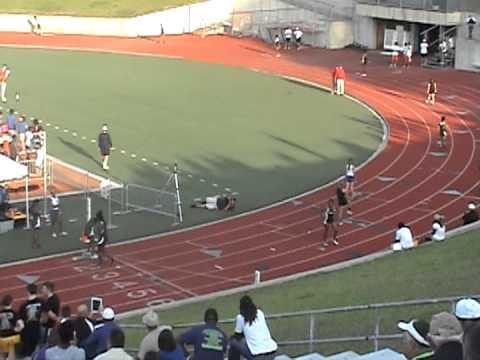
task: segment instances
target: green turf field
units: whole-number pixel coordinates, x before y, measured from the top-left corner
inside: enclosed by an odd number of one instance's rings
[[[66,15],[83,16],[106,17],[128,17],[147,13],[197,2],[198,0],[117,0],[106,0],[102,1],[94,0],[11,0],[2,2],[2,13],[24,13],[42,15]]]
[[[367,159],[378,148],[383,132],[380,121],[362,106],[345,98],[335,97],[323,91],[272,76],[242,69],[174,59],[77,52],[0,48],[0,60],[10,65],[12,72],[9,88],[9,106],[14,106],[19,112],[42,119],[48,134],[48,152],[54,156],[95,173],[101,174],[98,150],[91,140],[96,138],[102,123],[108,123],[116,151],[112,154],[110,175],[119,181],[161,188],[170,173],[165,167],[178,162],[181,173],[182,196],[185,206],[185,226],[222,218],[226,214],[188,208],[193,199],[232,191],[238,193],[238,207],[233,214],[267,205],[317,187],[343,175],[345,160],[352,156],[357,165]],[[160,230],[156,227],[147,230],[142,226],[133,224],[139,235],[172,229],[168,225]],[[16,91],[20,93],[20,104],[15,104],[14,97]]]
[[[480,288],[476,280],[478,271],[478,254],[480,250],[479,232],[475,231],[449,240],[444,243],[437,243],[408,252],[395,254],[367,263],[325,274],[314,275],[290,282],[253,291],[249,294],[268,314],[356,305],[473,294],[480,294]],[[368,335],[373,334],[374,312],[370,310],[356,313],[317,316],[315,331],[319,338]],[[187,305],[160,312],[160,318],[163,323],[174,324],[201,322],[205,309],[212,306],[218,310],[221,318],[233,318],[238,312],[238,300],[244,294],[238,294]],[[429,321],[432,313],[451,310],[447,304],[423,307],[418,306],[399,309],[386,309],[379,312],[381,319],[381,334],[391,334],[397,332],[395,325],[397,321],[415,318],[422,318]],[[275,320],[270,322],[273,334],[281,341],[307,339],[309,324],[309,318],[290,318],[286,320]],[[322,345],[315,348],[324,354],[350,349],[361,351],[372,351],[372,344],[354,344],[350,343],[342,346]],[[130,330],[128,336],[131,347],[137,347],[143,333]],[[307,347],[291,347],[287,350],[293,354],[309,351]],[[134,317],[125,322],[141,324],[140,318]],[[232,333],[234,324],[224,326],[226,333]],[[399,349],[398,343],[385,343],[381,346],[393,346]]]

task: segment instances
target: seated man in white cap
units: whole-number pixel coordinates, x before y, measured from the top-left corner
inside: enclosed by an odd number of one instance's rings
[[[463,219],[464,226],[465,225],[475,222],[479,220],[479,216],[475,203],[471,202],[470,202],[467,207],[467,211],[464,214],[462,219]]]
[[[85,350],[87,354],[87,359],[91,359],[98,355],[103,353],[108,350],[108,343],[110,334],[113,329],[119,329],[118,325],[114,322],[115,314],[113,309],[107,306],[102,312],[102,316],[103,320],[100,324],[96,325],[93,332],[82,345]]]
[[[152,310],[150,310],[143,316],[142,321],[146,328],[148,332],[146,336],[142,339],[137,357],[141,360],[144,360],[146,353],[151,352],[159,352],[158,341],[158,336],[162,331],[167,329],[172,330],[171,326],[160,326],[159,318],[157,313]]]
[[[421,320],[413,320],[409,322],[398,322],[398,328],[403,331],[403,341],[404,353],[410,360],[425,360],[433,358],[433,352],[427,339],[429,328],[428,322]]]
[[[455,310],[455,315],[460,322],[464,332],[465,332],[471,327],[476,324],[480,324],[480,303],[476,300],[469,298],[464,299],[460,300],[456,303]]]

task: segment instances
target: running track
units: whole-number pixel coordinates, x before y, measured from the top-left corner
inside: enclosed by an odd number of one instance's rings
[[[92,295],[100,295],[119,312],[144,307],[149,304],[182,299],[251,284],[255,268],[262,268],[262,279],[272,279],[317,268],[385,249],[390,245],[393,231],[400,220],[409,223],[417,235],[429,232],[433,213],[440,212],[447,216],[449,229],[460,225],[460,218],[468,201],[477,200],[478,172],[478,144],[480,140],[480,109],[478,99],[480,95],[480,79],[479,75],[450,71],[429,71],[416,66],[404,72],[390,70],[381,56],[373,56],[367,79],[355,75],[359,70],[359,53],[350,50],[330,51],[311,49],[276,57],[274,51],[256,40],[219,37],[200,38],[193,36],[180,36],[157,41],[153,39],[129,39],[68,36],[35,37],[23,34],[2,34],[2,44],[11,45],[70,48],[175,56],[287,75],[326,85],[330,84],[330,69],[337,63],[343,64],[349,74],[346,92],[369,105],[384,117],[389,127],[389,135],[384,149],[378,156],[359,171],[356,191],[361,192],[354,204],[354,218],[363,224],[346,224],[340,228],[339,247],[329,247],[324,253],[318,249],[322,233],[319,208],[335,193],[331,186],[300,198],[301,204],[285,203],[266,210],[189,231],[113,246],[109,249],[118,261],[114,266],[99,271],[90,263],[72,263],[70,255],[0,267],[0,281],[3,293],[11,293],[17,300],[24,297],[24,285],[15,277],[19,274],[39,274],[41,281],[50,280],[55,282],[63,302],[76,305]],[[452,134],[447,149],[441,150],[437,147],[438,120],[440,114],[446,114]],[[437,80],[440,94],[438,104],[429,108],[423,103],[426,83],[432,75]],[[223,256],[216,258],[204,254],[201,249],[222,249]],[[318,111],[319,121],[329,121]],[[462,195],[444,193],[453,190]]]

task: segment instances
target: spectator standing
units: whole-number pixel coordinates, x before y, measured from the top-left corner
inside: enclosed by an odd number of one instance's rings
[[[12,141],[12,137],[10,133],[8,125],[6,121],[3,116],[3,114],[0,110],[0,141],[2,144],[2,150],[1,150],[5,156],[10,157],[11,157],[12,153],[11,148]]]
[[[133,360],[133,357],[126,353],[124,349],[125,345],[125,336],[122,330],[118,327],[111,330],[108,339],[108,344],[109,350],[104,353],[97,356],[94,360]]]
[[[463,345],[464,360],[480,360],[480,324],[477,324],[469,330],[466,334],[464,338]]]
[[[461,325],[464,332],[467,332],[472,326],[480,324],[480,303],[474,299],[468,298],[459,300],[456,304],[455,309],[455,315],[460,322]]]
[[[57,229],[60,236],[66,236],[69,234],[63,230],[63,212],[60,205],[60,199],[57,194],[52,191],[49,198],[51,206],[49,211],[50,219],[52,230],[52,237],[55,238],[57,237]]]
[[[393,249],[396,250],[405,250],[410,249],[414,247],[413,235],[410,228],[402,222],[400,222],[395,233],[395,241]],[[400,245],[395,245],[398,243]]]
[[[293,34],[293,32],[290,26],[288,26],[284,31],[285,44],[285,48],[286,50],[290,50],[291,46],[291,42]]]
[[[185,360],[184,354],[180,346],[176,344],[175,339],[171,330],[166,329],[159,333],[158,339],[159,355],[158,360]]]
[[[143,316],[142,321],[146,328],[148,332],[146,336],[142,340],[140,344],[139,351],[137,356],[139,360],[144,360],[147,352],[159,352],[158,343],[158,338],[160,333],[164,330],[168,329],[172,330],[170,326],[160,326],[159,318],[157,313],[152,310],[150,310]]]
[[[115,314],[113,308],[108,307],[103,310],[102,314],[103,322],[95,326],[92,334],[84,341],[82,346],[85,350],[87,354],[87,359],[91,359],[101,354],[105,353],[108,349],[108,342],[111,332],[116,329],[119,329],[118,325],[114,322]]]
[[[112,142],[110,134],[109,134],[107,124],[103,125],[102,130],[98,137],[98,144],[100,151],[102,159],[102,168],[105,170],[109,170],[109,167],[108,163],[110,155],[110,152],[112,148]]]
[[[274,48],[276,51],[280,51],[281,49],[281,40],[279,35],[277,34],[276,33],[274,40]]]
[[[28,124],[25,120],[25,116],[19,116],[18,119],[16,126],[17,138],[17,145],[18,149],[17,152],[21,154],[26,152],[26,135],[28,128]]]
[[[240,314],[236,316],[235,332],[230,341],[230,347],[228,357],[229,360],[239,360],[241,355],[247,360],[252,360],[256,357],[274,355],[278,348],[277,344],[272,337],[264,315],[263,311],[257,307],[249,296],[245,294],[240,301]]]
[[[343,215],[345,207],[347,207],[347,214],[350,215],[352,214],[351,206],[350,208],[349,203],[346,193],[346,189],[343,183],[341,183],[337,186],[336,193],[337,198],[338,216],[338,222],[339,226],[343,226]]]
[[[13,310],[12,306],[13,298],[9,295],[5,295],[2,299],[0,303],[0,337],[2,341],[0,344],[0,358],[2,358],[2,354],[6,358],[13,355],[15,343],[16,344],[20,342],[20,338],[18,334],[20,330],[19,326],[17,325],[18,319],[17,313]]]
[[[399,56],[400,50],[401,52],[401,47],[400,47],[398,42],[396,41],[393,46],[392,48],[391,61],[391,67],[396,68],[398,64]]]
[[[89,320],[89,315],[88,306],[84,304],[78,305],[76,319],[74,320],[74,324],[77,343],[81,347],[83,343],[94,331],[94,326],[93,321]]]
[[[96,213],[95,219],[93,224],[96,243],[97,249],[97,256],[98,254],[97,265],[98,267],[102,266],[105,258],[109,259],[111,264],[114,262],[114,258],[106,251],[106,245],[109,241],[107,225],[105,220],[103,216],[103,212],[101,210]]]
[[[428,42],[426,38],[423,38],[422,42],[420,44],[420,54],[422,58],[422,65],[426,65],[428,56],[429,46]]]
[[[10,132],[13,133],[11,132],[15,133],[16,132],[16,128],[17,120],[16,118],[14,109],[9,109],[9,111],[7,117],[7,124]]]
[[[9,79],[11,72],[9,68],[6,64],[3,64],[2,68],[0,70],[0,89],[1,101],[4,103],[8,102],[7,101],[6,95],[7,87],[7,83]]]
[[[9,201],[9,197],[8,190],[6,186],[7,185],[1,185],[0,183],[0,215],[2,215],[10,208]]]
[[[408,359],[415,360],[428,360],[433,358],[433,352],[427,339],[429,328],[429,323],[423,320],[413,320],[409,322],[402,322],[398,323],[398,328],[403,331],[403,343],[404,353]]]
[[[217,327],[218,318],[218,314],[216,310],[212,308],[205,310],[204,319],[205,324],[193,327],[181,335],[179,339],[179,344],[186,354],[185,345],[193,345],[194,349],[193,360],[223,360],[227,347],[227,338],[224,332]]]
[[[296,27],[295,31],[294,32],[295,42],[297,50],[300,50],[302,43],[303,32],[301,31],[299,27]]]
[[[44,305],[42,300],[37,296],[37,286],[34,284],[28,284],[26,289],[28,294],[28,299],[19,307],[19,316],[23,323],[23,328],[20,334],[23,352],[26,356],[30,356],[36,350],[41,338],[41,330],[40,323],[41,311]]]
[[[475,203],[471,202],[467,205],[467,210],[464,214],[462,218],[463,220],[463,224],[466,225],[473,223],[479,220],[479,215]]]
[[[60,309],[60,300],[57,294],[54,292],[55,288],[53,283],[49,281],[43,283],[41,288],[41,292],[43,300],[42,312],[46,321],[43,325],[44,331],[44,336],[41,342],[45,343],[48,337],[51,333],[56,324],[59,319]]]
[[[58,345],[50,348],[46,350],[45,355],[45,360],[85,360],[86,358],[85,351],[72,344],[74,337],[74,327],[72,321],[65,321],[58,326]]]
[[[473,39],[473,33],[476,23],[477,25],[477,21],[476,19],[473,15],[469,15],[466,20],[466,22],[468,29],[468,39],[471,40]]]
[[[342,96],[345,94],[345,88],[346,74],[344,69],[343,66],[338,66],[338,68],[336,72],[335,80],[336,86],[336,94]]]
[[[439,123],[439,144],[441,148],[445,147],[448,134],[448,127],[446,121],[446,117],[444,116],[442,116]]]
[[[434,105],[436,100],[437,89],[437,85],[435,81],[432,79],[430,79],[427,85],[427,94],[426,101],[425,99],[426,104]]]
[[[361,76],[366,78],[367,74],[368,59],[368,53],[369,52],[365,51],[362,56],[361,60],[362,68],[362,72]]]

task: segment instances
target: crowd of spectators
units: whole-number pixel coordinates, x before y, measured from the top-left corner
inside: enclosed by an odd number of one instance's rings
[[[69,306],[62,306],[59,298],[54,291],[54,284],[45,281],[39,292],[36,284],[27,285],[27,298],[16,311],[12,306],[13,298],[8,295],[3,296],[0,306],[0,359],[17,360],[134,360],[126,351],[124,333],[115,320],[115,311],[108,307],[92,313],[86,304],[78,306],[76,314],[72,314]],[[160,324],[158,314],[150,310],[143,317],[142,321],[146,328],[146,333],[135,356],[135,360],[184,360],[192,357],[196,360],[222,360],[228,355],[229,360],[238,360],[241,354],[246,360],[252,360],[260,356],[265,360],[273,359],[277,346],[271,335],[263,312],[255,304],[249,296],[243,296],[240,301],[239,313],[236,319],[234,334],[229,338],[218,326],[218,313],[213,307],[206,310],[204,316],[204,324],[192,327],[175,338],[171,326]],[[188,349],[192,349],[191,355]]]
[[[443,312],[436,314],[432,317],[430,322],[423,320],[417,319],[406,322],[401,322],[397,325],[403,333],[403,352],[408,359],[417,360],[476,360],[480,359],[480,303],[473,299],[469,298],[465,298],[456,303],[454,313]]]
[[[42,149],[45,142],[45,133],[38,119],[32,118],[30,124],[27,120],[25,115],[20,115],[13,109],[9,109],[6,114],[0,109],[0,154],[8,157],[14,160],[24,162],[29,160],[34,163],[36,168],[40,168],[43,161],[43,152],[38,150]]]

